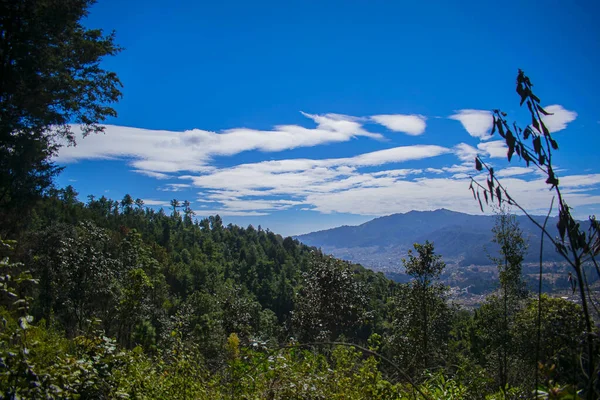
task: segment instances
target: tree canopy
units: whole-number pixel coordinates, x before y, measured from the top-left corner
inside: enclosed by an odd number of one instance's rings
[[[50,161],[60,145],[75,144],[75,132],[80,129],[84,135],[102,131],[101,121],[117,114],[111,105],[121,97],[120,82],[116,74],[104,69],[101,64],[104,57],[117,54],[121,49],[115,44],[114,33],[105,34],[100,30],[86,28],[82,22],[94,0],[18,0],[0,2],[0,211],[0,221],[4,229],[16,222],[10,218],[17,208],[21,214],[52,185],[52,179],[60,169]],[[78,128],[73,129],[72,124],[77,124]]]

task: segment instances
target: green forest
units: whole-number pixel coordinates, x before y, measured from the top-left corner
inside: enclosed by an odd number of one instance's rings
[[[579,304],[526,289],[520,273],[526,248],[540,243],[527,243],[511,213],[499,211],[493,234],[500,251],[490,256],[499,273],[498,287],[476,311],[466,310],[448,301],[448,288],[438,281],[446,265],[432,242],[417,243],[402,262],[411,281],[397,284],[380,273],[329,256],[294,239],[260,228],[225,225],[219,216],[197,219],[187,200],[173,199],[170,209],[154,210],[128,194],[121,199],[90,196],[83,200],[72,186],[58,188],[54,182],[61,169],[51,161],[61,144],[74,142],[69,124],[82,124],[89,134],[102,134],[102,121],[115,114],[110,105],[120,99],[120,81],[115,73],[103,69],[101,59],[121,52],[114,35],[84,28],[80,22],[93,2],[88,0],[41,1],[25,0],[0,3],[2,71],[0,101],[0,397],[10,399],[519,399],[523,398],[596,399],[600,393],[597,303],[587,285],[586,274],[600,274],[594,257],[600,251],[596,219],[585,230],[572,218],[565,199],[558,200],[560,238],[547,237],[545,246],[555,246],[573,270],[572,290],[581,295]],[[539,117],[544,112],[528,78],[519,71],[516,91],[535,119],[525,130],[506,123],[506,114],[496,110],[493,129],[507,142],[510,160],[540,166],[548,176],[548,186],[560,194],[560,183],[552,168],[551,153],[559,148]],[[488,164],[478,158],[473,169],[489,173],[487,184],[473,181],[474,209],[493,203],[520,208]]]

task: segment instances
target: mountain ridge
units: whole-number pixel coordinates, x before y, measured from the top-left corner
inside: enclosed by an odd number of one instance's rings
[[[379,217],[359,225],[347,225],[296,236],[302,243],[320,248],[326,253],[379,270],[396,269],[401,263],[401,258],[412,247],[413,243],[421,243],[427,240],[434,243],[437,253],[442,255],[445,259],[462,265],[479,264],[491,264],[487,255],[496,253],[495,245],[491,241],[493,237],[492,229],[496,219],[496,215],[476,215],[463,213],[442,208],[432,211],[412,211]],[[530,247],[524,261],[529,262],[539,261],[540,229],[524,215],[514,215]],[[544,253],[544,261],[561,261],[560,255],[550,246],[546,246]],[[556,227],[557,217],[550,217],[547,224],[550,234],[554,236],[558,233]],[[541,224],[545,216],[531,216]]]

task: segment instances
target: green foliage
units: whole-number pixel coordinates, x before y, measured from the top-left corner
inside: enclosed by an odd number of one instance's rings
[[[314,258],[310,269],[304,273],[302,287],[296,301],[296,307],[294,313],[294,323],[299,337],[307,341],[336,339],[339,335],[350,332],[358,327],[368,319],[367,306],[367,300],[364,286],[354,278],[354,274],[348,264],[331,257]]]
[[[74,136],[69,124],[80,123],[84,134],[101,131],[100,122],[117,113],[108,105],[120,99],[120,83],[115,73],[104,70],[99,64],[105,56],[115,55],[120,50],[114,43],[114,34],[104,35],[102,31],[84,27],[81,21],[87,14],[94,0],[21,0],[0,2],[0,47],[2,51],[0,86],[0,220],[4,233],[13,231],[23,220],[22,215],[32,207],[36,199],[52,185],[52,178],[60,171],[50,160],[60,145],[65,143],[74,143]]]
[[[416,243],[414,244],[414,248],[417,253],[416,256],[411,249],[408,251],[408,259],[402,259],[406,273],[414,279],[413,285],[419,287],[426,288],[430,286],[433,280],[437,279],[440,275],[445,267],[440,255],[435,255],[433,244],[427,241],[423,245]]]
[[[519,127],[516,122],[511,124],[507,120],[507,113],[494,109],[492,135],[497,131],[508,147],[507,156],[510,163],[515,153],[528,166],[533,165],[547,177],[546,183],[554,194],[548,216],[543,224],[537,221],[514,199],[510,195],[506,188],[494,173],[494,169],[477,156],[475,162],[475,168],[479,171],[487,170],[487,186],[472,177],[470,187],[483,212],[481,192],[486,203],[493,202],[495,197],[499,206],[506,204],[517,207],[540,229],[543,239],[547,239],[573,271],[572,287],[574,292],[578,289],[579,299],[582,306],[582,313],[587,333],[585,339],[586,343],[585,356],[581,359],[585,366],[587,378],[585,396],[589,399],[597,398],[600,394],[600,388],[598,374],[600,370],[600,361],[598,354],[600,343],[597,336],[592,333],[594,329],[593,313],[589,306],[596,308],[588,283],[589,279],[587,275],[592,269],[585,268],[586,262],[592,263],[598,278],[600,275],[600,266],[596,259],[600,249],[600,227],[594,215],[590,217],[587,231],[574,218],[563,194],[559,179],[556,173],[556,166],[553,162],[553,156],[559,147],[545,123],[542,116],[550,115],[541,105],[541,99],[533,92],[533,84],[523,71],[519,70],[516,81],[516,91],[520,98],[520,106],[526,104],[532,121],[524,128]],[[558,204],[558,237],[553,237],[545,226],[552,211],[556,199]],[[540,259],[540,295],[543,266]],[[539,254],[543,254],[543,240]]]
[[[497,392],[494,398],[509,398],[526,393],[532,382],[531,368],[536,309],[529,305],[516,313],[509,363],[515,374],[524,376],[500,391],[494,381],[495,359],[490,350],[503,308],[494,306],[492,297],[475,315],[457,311],[446,303],[446,288],[436,281],[444,266],[430,243],[417,247],[407,263],[415,279],[407,285],[397,285],[370,271],[327,257],[293,240],[254,228],[224,227],[217,217],[186,225],[185,217],[136,208],[115,210],[114,202],[102,198],[82,204],[73,191],[65,190],[43,201],[37,211],[39,223],[13,255],[32,267],[28,275],[22,264],[5,262],[11,277],[23,276],[22,285],[6,285],[16,296],[29,296],[26,325],[18,323],[22,315],[6,301],[2,312],[7,322],[2,334],[5,388],[24,397],[85,398],[291,398],[322,399],[419,398],[444,398],[483,398]],[[560,333],[561,343],[544,336],[544,361],[557,371],[542,382],[545,389],[569,391],[568,384],[582,378],[569,361],[581,349],[575,337],[582,327],[569,319],[554,321],[554,315],[577,315],[577,310],[564,305],[542,314],[550,332],[560,332],[555,326],[574,326],[573,330]],[[314,345],[309,352],[290,340],[291,336],[305,341],[326,340],[342,336],[386,355],[409,376],[401,375],[388,361],[346,346]],[[420,383],[417,391],[407,379],[413,377]],[[33,325],[31,315],[44,322]]]
[[[510,215],[505,209],[501,209],[496,217],[496,223],[492,231],[494,235],[493,242],[499,245],[499,255],[489,257],[498,267],[500,287],[497,295],[488,296],[481,308],[476,321],[477,337],[477,356],[486,363],[490,371],[498,371],[493,374],[495,385],[503,390],[511,385],[522,383],[522,375],[526,375],[527,366],[517,354],[515,344],[515,319],[527,295],[526,289],[521,274],[521,267],[527,247],[522,232],[514,215]]]
[[[426,242],[425,244],[414,244],[416,255],[411,251],[408,255],[408,259],[403,260],[407,273],[414,279],[409,283],[402,286],[397,292],[391,303],[392,311],[391,331],[388,337],[388,352],[395,358],[417,378],[427,368],[441,364],[446,356],[452,317],[452,310],[446,301],[447,288],[437,281],[445,266],[440,256],[435,254],[433,243]]]
[[[523,237],[523,233],[514,215],[510,214],[502,208],[496,217],[496,223],[492,231],[494,235],[493,242],[498,244],[500,247],[499,255],[489,257],[498,265],[500,285],[505,298],[512,298],[521,299],[526,296],[525,284],[522,279],[521,272],[522,263],[525,257],[527,249],[527,244]]]
[[[555,382],[569,382],[574,384],[579,383],[583,377],[580,362],[580,354],[585,351],[585,322],[582,317],[581,306],[560,298],[552,298],[542,294],[541,303],[541,312],[540,325],[538,328],[538,300],[531,300],[526,306],[516,317],[515,340],[520,356],[530,364],[536,365],[536,361],[552,367],[552,376],[547,376],[546,380],[551,379]],[[537,332],[539,328],[540,334],[539,360],[535,360]]]

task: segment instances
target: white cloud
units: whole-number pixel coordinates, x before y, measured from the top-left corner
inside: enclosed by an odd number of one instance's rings
[[[143,199],[144,204],[147,206],[155,206],[166,207],[170,207],[170,202],[168,201],[161,200],[147,199]]]
[[[363,171],[361,167],[340,172],[340,164],[359,164],[353,159],[369,157],[362,155],[351,159],[310,160],[285,160],[238,165],[204,174],[185,176],[201,191],[201,201],[209,204],[218,213],[260,213],[265,214],[297,207],[323,213],[346,213],[364,215],[385,215],[413,210],[432,210],[445,207],[456,211],[475,213],[479,210],[468,189],[469,179],[467,173],[474,172],[473,163],[437,168],[434,172],[439,174],[433,178],[423,176],[421,169],[384,169],[373,172]],[[544,177],[535,174],[533,168],[509,167],[497,172],[513,197],[525,208],[535,213],[543,213],[549,204],[551,195]],[[570,205],[577,206],[595,204],[600,200],[593,193],[600,183],[600,174],[560,176],[563,192],[568,196]],[[493,153],[498,146],[492,142],[487,148]],[[486,178],[476,175],[476,180]]]
[[[196,217],[206,217],[211,216],[218,215],[222,217],[235,216],[264,216],[269,214],[265,212],[249,211],[234,211],[223,209],[211,209],[209,210],[203,209],[199,210],[194,210]]]
[[[161,180],[166,179],[172,178],[172,176],[162,173],[151,171],[136,169],[132,171],[149,177],[150,177]]]
[[[474,156],[473,159],[469,159],[468,161],[470,162],[459,165],[453,165],[450,167],[446,167],[442,168],[443,171],[453,173],[461,173],[472,172],[474,169]]]
[[[566,128],[567,124],[575,120],[577,116],[576,112],[567,110],[560,105],[551,105],[543,108],[549,113],[553,114],[548,116],[542,115],[542,118],[546,126],[550,132],[557,132]]]
[[[434,157],[451,151],[441,146],[417,145],[415,146],[405,146],[367,153],[348,158],[326,159],[321,160],[303,159],[297,159],[274,161],[265,161],[257,163],[239,165],[234,167],[221,169],[212,173],[197,175],[182,176],[183,179],[191,179],[194,185],[201,187],[218,189],[229,188],[233,180],[238,189],[250,190],[266,189],[275,190],[283,187],[309,190],[311,186],[318,182],[337,180],[331,184],[340,188],[357,184],[356,176],[363,176],[355,173],[351,178],[340,179],[354,171],[339,167],[365,167],[378,166],[390,163],[397,163]],[[379,172],[379,176],[367,175],[371,178],[384,179]]]
[[[394,170],[387,170],[375,172],[370,175],[377,177],[381,176],[385,176],[404,177],[409,175],[422,174],[424,170],[420,169],[398,169]]]
[[[500,140],[495,141],[483,142],[477,145],[478,149],[486,155],[492,158],[506,158],[508,149],[504,141]]]
[[[383,135],[367,132],[362,125],[371,119],[393,130],[415,135],[422,134],[426,128],[425,117],[405,115],[377,115],[366,119],[336,114],[303,114],[317,125],[310,129],[297,125],[281,125],[267,131],[238,128],[217,133],[199,130],[181,132],[148,130],[107,125],[106,135],[91,135],[74,147],[62,147],[57,161],[65,163],[85,159],[126,159],[133,167],[135,172],[158,179],[178,178],[180,183],[168,183],[157,190],[175,192],[193,188],[198,191],[198,216],[219,214],[223,216],[261,216],[284,210],[297,209],[325,213],[346,213],[368,215],[382,215],[413,210],[429,210],[444,208],[465,212],[479,212],[468,190],[469,174],[476,174],[473,161],[477,154],[487,157],[505,159],[507,150],[504,141],[485,141],[473,146],[463,142],[451,148],[434,145],[401,146],[360,154],[350,157],[319,159],[298,158],[256,162],[218,168],[211,161],[218,156],[229,156],[252,150],[271,152],[347,141],[359,136],[383,140]],[[494,165],[511,195],[529,210],[542,212],[550,197],[544,177],[531,168],[517,167],[504,168]],[[597,204],[600,199],[594,192],[600,184],[600,174],[559,176],[570,205],[575,206]],[[460,121],[471,136],[484,140],[489,139],[488,133],[491,128],[491,113],[479,110],[462,110],[449,118]],[[547,110],[556,114],[546,121],[551,131],[561,130],[577,115],[559,106],[548,106]],[[401,168],[397,164],[427,159],[453,153],[461,161],[453,165],[426,164]],[[144,202],[150,206],[171,207],[168,201],[148,199]]]
[[[431,145],[415,145],[413,146],[404,146],[387,149],[364,154],[350,158],[324,160],[325,164],[330,163],[357,166],[375,166],[390,163],[396,163],[438,156],[450,152],[450,150],[441,146]]]
[[[439,168],[426,168],[426,170],[425,171],[429,173],[439,174],[444,173],[444,170]]]
[[[417,136],[424,133],[426,126],[426,117],[419,115],[417,115],[389,114],[391,115],[375,115],[371,117],[372,120],[382,125],[395,132],[403,132],[409,135]]]
[[[489,111],[468,109],[458,110],[456,114],[450,116],[449,118],[459,121],[471,136],[484,140],[489,139],[493,121],[492,113]]]
[[[177,192],[182,191],[192,186],[190,184],[170,183],[166,185],[157,189],[160,191]]]
[[[455,154],[461,161],[465,162],[474,161],[474,160],[478,153],[477,149],[465,143],[460,143],[454,147]]]
[[[84,159],[132,159],[131,165],[138,170],[166,173],[181,171],[204,172],[212,168],[207,164],[216,156],[230,156],[246,151],[256,150],[268,152],[276,152],[301,147],[308,147],[330,143],[343,142],[359,136],[381,140],[384,136],[366,131],[358,118],[336,114],[315,115],[303,113],[306,117],[311,119],[317,124],[316,128],[307,128],[297,125],[277,125],[273,130],[265,131],[243,128],[232,129],[219,133],[196,129],[182,132],[143,129],[111,125],[107,125],[104,134],[90,135],[84,140],[78,140],[78,146],[62,146],[55,161],[62,163],[73,162]],[[79,133],[76,137],[81,138],[79,127],[74,125],[74,131]]]
[[[220,201],[218,202],[223,206],[223,210],[235,212],[242,211],[260,211],[264,212],[269,211],[277,211],[289,209],[297,205],[303,204],[303,202],[290,200],[279,199],[273,200],[269,199],[249,200],[241,200],[235,198]]]
[[[509,167],[496,171],[494,176],[499,177],[509,177],[523,175],[530,174],[535,172],[534,168],[526,167]]]
[[[497,158],[505,158],[507,153],[507,148],[504,142],[500,140],[496,141],[484,142],[478,143],[477,148],[465,143],[460,143],[454,147],[454,153],[460,160],[466,163],[474,162],[476,156],[479,155],[486,157]],[[466,171],[458,171],[462,173]]]
[[[600,183],[600,174],[589,174],[587,175],[575,175],[567,176],[560,178],[561,187],[569,189],[591,186]]]

